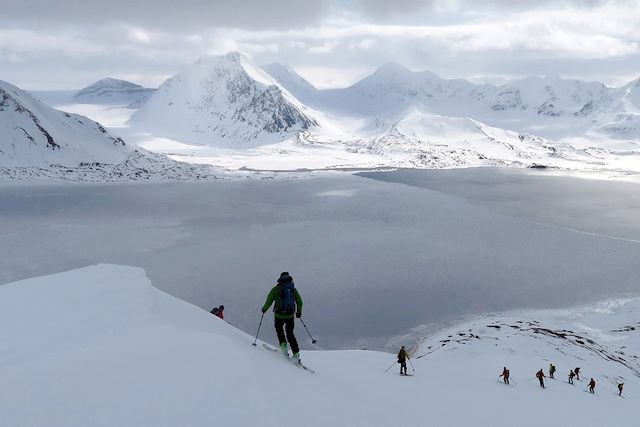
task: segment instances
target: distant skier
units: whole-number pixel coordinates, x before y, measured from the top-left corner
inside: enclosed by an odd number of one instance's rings
[[[618,387],[619,393],[618,395],[621,396],[623,390],[624,384],[625,383],[619,383],[617,387]]]
[[[570,370],[570,372],[568,376],[568,380],[569,384],[574,384],[573,379],[575,376],[575,374],[573,370]]]
[[[589,393],[594,393],[594,391],[596,384],[595,380],[592,377],[588,385],[589,389]]]
[[[551,364],[550,363],[549,370],[549,378],[554,379],[554,374],[556,370],[556,369],[555,365]]]
[[[509,384],[509,379],[510,371],[505,367],[503,367],[503,370],[501,375],[499,376],[503,378],[503,382],[506,384]]]
[[[287,341],[290,344],[293,355],[292,357],[295,362],[300,362],[299,347],[294,334],[294,313],[297,318],[301,318],[303,302],[300,295],[294,285],[293,279],[288,272],[282,272],[277,281],[277,285],[273,287],[267,296],[265,303],[261,309],[262,313],[266,312],[274,302],[274,323],[282,354],[288,357]]]
[[[216,314],[220,319],[224,319],[224,305],[220,305],[218,308],[217,314]]]
[[[407,367],[406,363],[408,358],[409,358],[408,354],[406,351],[404,346],[402,346],[397,356],[397,360],[400,365],[400,375],[407,375]]]
[[[542,368],[536,373],[536,377],[538,378],[540,385],[541,388],[545,388],[544,381],[545,376]]]
[[[580,367],[576,367],[574,370],[575,376],[576,374],[576,378],[579,382],[580,380]]]

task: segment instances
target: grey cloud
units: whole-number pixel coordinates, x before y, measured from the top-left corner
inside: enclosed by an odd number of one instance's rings
[[[220,6],[216,22],[205,19],[207,8],[202,10],[202,16],[193,18],[193,25],[180,28],[156,23],[154,15],[170,7],[168,0],[158,0],[156,9],[141,17],[144,2],[136,0],[126,9],[110,5],[108,11],[94,13],[95,24],[82,19],[90,5],[97,6],[97,0],[78,2],[61,0],[56,15],[68,14],[59,28],[35,22],[46,22],[43,9],[29,14],[30,22],[22,25],[18,17],[28,6],[17,1],[0,15],[0,78],[27,88],[77,88],[107,76],[139,76],[135,81],[144,84],[158,83],[159,76],[175,74],[201,56],[237,50],[249,53],[257,63],[284,62],[303,70],[326,70],[323,81],[340,85],[366,73],[385,62],[396,61],[417,70],[427,69],[446,77],[517,77],[533,74],[572,76],[618,84],[629,75],[629,81],[640,69],[640,47],[637,42],[639,34],[631,8],[610,7],[595,11],[582,8],[561,11],[555,18],[549,13],[538,14],[534,11],[522,16],[504,11],[473,19],[466,16],[432,25],[418,25],[408,18],[397,26],[368,24],[375,19],[354,18],[336,11],[325,12],[328,3],[311,5],[305,24],[285,25],[286,19],[294,19],[298,6],[280,0],[267,3],[285,15],[278,20],[273,10],[272,20],[283,27],[274,29],[263,23],[256,27],[234,6]],[[379,11],[388,10],[392,6],[409,10],[414,7],[435,15],[442,2],[434,1],[399,0],[395,2],[375,0],[360,0],[360,4],[348,3],[353,7],[368,7]],[[144,20],[136,27],[105,23],[119,16]],[[483,3],[485,8],[498,7],[507,0],[493,0]],[[336,24],[323,21],[325,15],[338,18]],[[33,0],[21,0],[34,7],[45,2]],[[224,13],[237,14],[222,24]],[[81,8],[70,13],[70,5],[79,4]],[[187,4],[205,4],[201,1],[183,1]],[[539,4],[550,5],[550,0],[539,0]],[[49,21],[58,20],[52,11]],[[256,4],[254,0],[239,3]],[[543,25],[552,18],[552,25]]]
[[[149,27],[166,29],[177,28],[183,29],[197,27],[276,28],[305,26],[317,22],[328,12],[328,2],[315,0],[151,0],[10,0],[1,4],[0,22],[11,23],[36,23],[48,27],[71,24],[82,25],[104,24],[110,22],[122,22]]]
[[[392,1],[386,0],[355,0],[356,10],[365,15],[378,20],[382,19],[386,20],[396,18],[427,21],[434,21],[459,19],[465,15],[474,15],[490,13],[501,11],[517,12],[547,8],[577,7],[582,8],[593,8],[606,3],[610,0],[396,0]],[[619,0],[623,2],[627,0]]]

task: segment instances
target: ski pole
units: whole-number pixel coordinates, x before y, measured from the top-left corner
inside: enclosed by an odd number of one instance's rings
[[[409,361],[412,368],[412,371],[415,372],[415,370],[413,366],[410,358],[408,356],[407,358]]]
[[[255,338],[254,343],[251,345],[256,346],[257,341],[259,333],[264,316],[265,313],[263,312],[261,317],[259,325]]]
[[[316,342],[316,341],[312,336],[309,331],[309,330],[304,322],[302,318],[300,318],[300,320],[302,323],[307,332],[312,340],[312,343],[315,344]]]
[[[397,362],[394,361],[385,371],[385,372],[389,372],[387,371],[392,368]]]

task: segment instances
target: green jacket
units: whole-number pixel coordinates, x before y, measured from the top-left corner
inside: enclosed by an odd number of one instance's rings
[[[294,314],[288,314],[276,312],[276,307],[280,305],[281,296],[279,287],[276,284],[271,290],[267,296],[265,303],[262,308],[262,312],[265,313],[275,301],[274,308],[274,317],[280,319],[290,319],[294,317]],[[301,314],[302,312],[303,302],[300,295],[294,287],[294,296],[296,304],[296,313]]]

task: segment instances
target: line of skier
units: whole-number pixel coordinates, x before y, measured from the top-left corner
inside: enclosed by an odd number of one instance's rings
[[[294,318],[301,319],[302,315],[303,302],[300,294],[296,288],[292,276],[287,272],[282,272],[275,285],[269,292],[261,309],[262,317],[256,335],[257,339],[264,315],[273,304],[274,320],[274,325],[278,339],[281,353],[288,358],[290,345],[292,353],[291,359],[297,363],[301,363],[299,346],[294,333],[295,322]],[[409,355],[403,345],[398,353],[396,363],[400,364],[400,375],[407,376],[407,361],[411,363]],[[570,370],[568,377],[568,384],[574,384],[574,378],[580,381],[580,366]],[[505,384],[510,384],[510,370],[503,366],[503,371],[499,376]],[[546,387],[544,381],[546,377],[542,368],[535,375],[542,389]],[[224,305],[212,309],[211,313],[224,320]],[[548,373],[550,379],[555,379],[556,366],[550,362]],[[596,381],[591,377],[588,387],[589,393],[595,393]],[[618,395],[622,396],[624,383],[617,383]],[[302,322],[313,342],[317,342]],[[391,368],[392,364],[387,370]]]
[[[573,379],[575,378],[580,381],[580,366],[570,370],[568,377],[568,383],[574,385]],[[542,368],[536,372],[535,376],[538,380],[541,388],[545,388],[545,384],[544,379],[547,378]],[[503,371],[499,376],[505,384],[510,384],[510,370],[503,366]],[[596,382],[594,378],[591,378],[588,384],[588,389],[589,393],[594,394],[595,392]],[[551,363],[549,367],[549,379],[555,379],[555,375],[556,369],[555,365]],[[624,383],[617,383],[618,396],[622,396],[622,392],[624,387]]]

